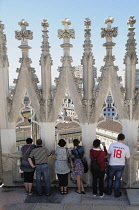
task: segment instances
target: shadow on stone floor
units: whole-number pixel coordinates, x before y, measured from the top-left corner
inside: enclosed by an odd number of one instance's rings
[[[40,196],[38,195],[34,189],[34,191],[32,195],[30,197],[29,194],[25,200],[25,203],[61,203],[62,199],[63,199],[63,195],[60,194],[59,189],[55,187],[56,188],[51,188],[51,194],[50,196],[46,196],[45,193],[42,194],[44,195]],[[43,191],[44,192],[44,188]]]
[[[60,204],[64,203],[69,204],[95,204],[99,203],[120,204],[129,204],[126,194],[126,190],[124,189],[122,189],[122,196],[119,198],[115,198],[112,194],[111,196],[105,195],[101,200],[99,196],[98,196],[94,198],[92,192],[92,188],[87,188],[85,189],[86,193],[85,195],[81,194],[81,195],[76,193],[75,190],[77,188],[69,188],[69,191],[67,195],[61,195],[59,191],[59,188],[55,187],[53,187],[52,189],[51,187],[51,192],[52,192],[50,196],[45,196],[45,194],[41,195],[43,196],[38,196],[38,195],[34,190],[34,192],[31,196],[27,196],[24,203],[55,203]]]

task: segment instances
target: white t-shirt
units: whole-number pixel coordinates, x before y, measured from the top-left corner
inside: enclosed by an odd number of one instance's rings
[[[125,165],[125,158],[129,158],[130,157],[130,153],[129,148],[128,146],[120,142],[114,142],[116,143],[111,143],[109,147],[108,152],[110,155],[110,160],[109,165]]]

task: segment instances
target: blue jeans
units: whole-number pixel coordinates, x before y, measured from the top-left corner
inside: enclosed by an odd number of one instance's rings
[[[108,186],[107,184],[109,194],[113,193],[112,192],[112,188],[113,182],[114,177],[115,177],[114,188],[114,195],[117,196],[119,195],[120,184],[121,184],[120,180],[122,176],[123,170],[124,172],[124,167],[126,166],[122,165],[116,165],[114,166],[109,166],[108,173],[108,178],[107,182]]]
[[[40,196],[42,193],[41,179],[42,175],[44,180],[45,186],[45,192],[46,194],[50,194],[50,175],[49,168],[47,164],[43,164],[41,165],[37,165],[36,168],[36,184],[37,192]]]

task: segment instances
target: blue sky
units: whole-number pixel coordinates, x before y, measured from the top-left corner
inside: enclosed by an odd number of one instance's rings
[[[44,18],[48,19],[49,27],[49,42],[51,47],[50,51],[53,62],[52,71],[52,80],[54,80],[54,76],[58,76],[57,68],[61,65],[60,59],[63,54],[60,44],[62,44],[63,40],[59,39],[57,35],[57,29],[63,29],[61,22],[64,18],[69,18],[71,22],[70,28],[75,30],[75,39],[70,41],[72,45],[73,43],[73,48],[71,50],[71,55],[73,59],[72,65],[75,66],[79,65],[83,54],[84,32],[84,21],[86,17],[89,17],[92,22],[91,29],[91,38],[93,46],[92,52],[93,53],[98,74],[99,74],[100,67],[104,65],[103,59],[105,55],[105,48],[102,46],[106,39],[100,37],[100,29],[107,26],[104,23],[104,19],[109,16],[112,16],[114,19],[113,27],[118,27],[118,36],[112,40],[117,44],[113,49],[113,54],[116,58],[115,65],[118,65],[120,70],[117,74],[121,75],[122,71],[125,67],[123,61],[125,54],[125,45],[127,41],[128,25],[126,24],[128,19],[130,15],[134,15],[136,20],[135,28],[135,36],[137,44],[137,56],[139,56],[139,49],[138,45],[139,41],[139,1],[137,0],[127,1],[129,0],[114,0],[116,1],[108,0],[96,0],[98,1],[90,0],[69,0],[71,1],[58,0],[0,0],[0,19],[5,26],[4,34],[5,32],[7,39],[8,56],[10,65],[9,69],[10,83],[11,85],[14,78],[17,78],[16,68],[20,67],[19,60],[21,56],[21,51],[18,47],[21,42],[15,39],[15,31],[20,29],[18,23],[21,19],[25,19],[29,23],[29,27],[26,29],[33,31],[33,40],[29,40],[29,44],[32,48],[29,53],[29,55],[32,60],[31,66],[35,68],[36,73],[40,81],[40,70],[39,61],[41,53],[42,31],[41,23]]]

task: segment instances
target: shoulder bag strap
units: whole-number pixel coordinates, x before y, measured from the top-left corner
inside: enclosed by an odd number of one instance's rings
[[[79,155],[80,160],[81,158],[82,164],[83,162],[83,161],[79,152],[77,148],[76,149]]]
[[[27,153],[31,147],[32,146],[29,146],[25,153],[22,155],[22,158],[24,158]]]

